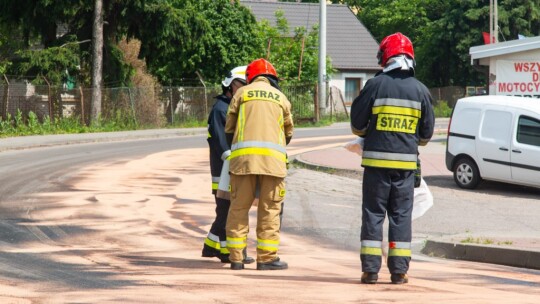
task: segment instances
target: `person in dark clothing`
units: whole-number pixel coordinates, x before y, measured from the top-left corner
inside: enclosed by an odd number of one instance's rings
[[[227,142],[224,131],[227,111],[232,97],[238,89],[246,84],[246,80],[245,76],[246,66],[241,66],[235,68],[229,72],[227,76],[222,82],[222,94],[216,97],[216,101],[208,117],[208,141],[210,153],[210,166],[212,178],[212,193],[214,194],[216,205],[216,217],[204,242],[202,253],[202,257],[217,257],[224,263],[230,263],[229,256],[229,250],[227,249],[225,228],[230,205],[230,200],[216,195],[224,162],[231,153],[230,146]],[[244,263],[253,263],[254,259],[244,254]]]
[[[434,127],[434,115],[432,107],[432,98],[427,88],[413,76],[415,66],[413,46],[409,38],[399,32],[383,38],[377,56],[383,70],[367,82],[357,98],[353,102],[351,110],[351,127],[354,134],[364,138],[364,146],[362,164],[364,168],[362,194],[363,198],[362,207],[361,247],[360,255],[363,273],[361,283],[373,284],[377,282],[382,259],[383,224],[387,213],[389,222],[388,240],[389,245],[387,265],[391,274],[392,284],[408,283],[407,273],[411,257],[412,214],[415,178],[418,156],[418,146],[427,144],[433,135]]]

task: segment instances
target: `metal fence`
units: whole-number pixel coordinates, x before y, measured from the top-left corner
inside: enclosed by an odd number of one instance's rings
[[[116,119],[132,120],[139,125],[159,127],[169,124],[192,120],[205,120],[215,101],[215,97],[221,93],[221,87],[176,87],[138,87],[106,88],[102,89],[101,118],[105,120]],[[20,115],[24,118],[31,112],[35,113],[39,120],[77,117],[83,123],[88,124],[90,119],[92,88],[78,88],[70,90],[61,87],[42,85],[33,85],[29,83],[21,82],[0,85],[0,118],[5,121]],[[315,120],[315,84],[302,84],[282,87],[283,92],[291,100],[293,116],[298,120]]]
[[[129,120],[140,126],[157,127],[191,120],[204,121],[209,113],[214,102],[214,97],[221,93],[221,87],[184,87],[162,87],[106,88],[102,90],[102,109],[101,116],[103,120],[118,119]],[[90,120],[92,90],[88,88],[78,88],[70,90],[61,87],[42,85],[34,85],[20,81],[19,83],[0,84],[0,118],[5,121],[20,115],[25,119],[33,111],[41,122],[46,118],[53,119],[70,117],[80,119],[82,123],[88,124]],[[291,102],[293,115],[295,122],[308,121],[315,121],[320,118],[317,103],[317,87],[315,83],[304,84],[284,85],[281,89]],[[465,88],[461,87],[430,88],[431,93],[436,101],[445,100],[451,108],[457,100],[465,95]],[[332,87],[327,103],[327,110],[324,115],[339,116],[347,115],[347,108],[339,102],[339,92],[335,93]]]
[[[466,96],[466,91],[465,87],[453,86],[448,87],[434,88],[430,88],[429,90],[436,104],[437,103],[442,102],[446,102],[450,108],[453,108],[458,99]]]

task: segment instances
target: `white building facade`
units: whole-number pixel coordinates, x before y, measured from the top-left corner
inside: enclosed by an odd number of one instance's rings
[[[507,95],[540,98],[540,36],[516,40],[473,47],[470,47],[471,63],[476,66],[483,66],[488,69],[489,77],[489,86],[488,90],[490,95]]]

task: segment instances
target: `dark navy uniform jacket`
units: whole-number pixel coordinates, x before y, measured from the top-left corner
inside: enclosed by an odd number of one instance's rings
[[[396,69],[384,73],[380,73],[373,78],[368,80],[358,96],[353,102],[351,110],[351,127],[354,134],[365,138],[362,166],[408,170],[415,170],[417,165],[418,145],[426,145],[432,137],[434,129],[434,115],[432,105],[432,98],[427,87],[414,77],[412,71]]]
[[[230,150],[230,147],[226,139],[224,130],[225,126],[227,112],[231,99],[224,95],[220,95],[216,97],[216,101],[208,117],[208,136],[207,140],[210,148],[210,164],[212,179],[212,189],[214,194],[216,191],[223,164],[222,156],[224,152]]]

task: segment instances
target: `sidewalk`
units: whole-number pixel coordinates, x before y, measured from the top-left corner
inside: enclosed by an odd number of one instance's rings
[[[421,252],[426,255],[431,256],[488,263],[535,269],[540,269],[540,249],[536,245],[514,248],[466,243],[467,244],[456,243],[442,237],[440,238],[427,240]],[[325,149],[306,152],[294,156],[293,163],[298,163],[303,167],[314,170],[332,173],[338,172],[348,176],[362,176],[361,157],[348,151],[342,147],[335,147]],[[448,171],[445,164],[445,147],[448,119],[437,119],[436,130],[431,142],[426,147],[420,147],[420,157],[423,176],[451,176],[452,172]]]
[[[207,134],[206,128],[199,128],[179,129],[175,128],[173,129],[156,129],[114,132],[83,133],[73,134],[38,135],[0,138],[0,151],[17,150],[40,147],[45,147],[61,145],[100,142],[105,142],[125,140],[131,140],[157,138],[162,138],[166,137]]]

